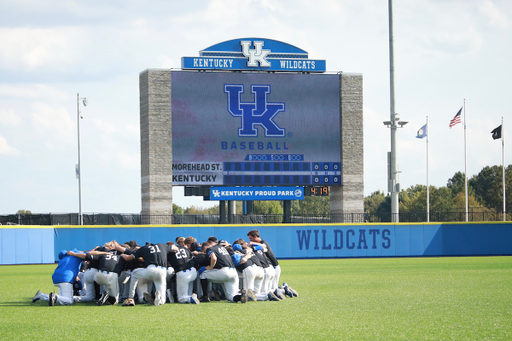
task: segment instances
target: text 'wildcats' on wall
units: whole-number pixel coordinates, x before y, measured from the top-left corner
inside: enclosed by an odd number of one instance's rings
[[[346,249],[351,250],[355,249],[359,250],[378,249],[388,249],[392,246],[391,233],[390,229],[364,228],[351,228],[347,229],[298,229],[295,231],[297,244],[299,250],[341,250]]]

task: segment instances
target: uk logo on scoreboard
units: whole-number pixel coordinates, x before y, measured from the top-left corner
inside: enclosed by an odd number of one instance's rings
[[[182,57],[182,69],[209,70],[248,70],[301,72],[314,73],[321,73],[326,71],[326,64],[325,60],[321,60],[309,59],[307,52],[290,44],[270,39],[254,38],[244,38],[231,40],[214,45],[199,52],[199,57]]]
[[[263,128],[266,137],[285,137],[286,132],[284,128],[279,127],[274,120],[275,116],[279,113],[285,111],[285,103],[271,102],[267,102],[267,97],[271,92],[271,85],[251,85],[251,92],[254,94],[255,102],[241,102],[241,96],[244,92],[244,85],[234,84],[226,84],[224,88],[227,95],[228,111],[232,116],[241,118],[241,127],[238,132],[238,137],[258,137],[258,132],[257,127]]]

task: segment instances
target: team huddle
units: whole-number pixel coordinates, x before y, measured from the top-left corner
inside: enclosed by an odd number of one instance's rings
[[[138,245],[134,240],[121,245],[114,240],[86,252],[76,250],[62,251],[58,254],[60,261],[52,276],[53,283],[58,289],[58,294],[37,292],[32,301],[48,301],[50,306],[57,304],[70,305],[76,302],[92,302],[96,301],[98,305],[122,303],[123,306],[134,306],[136,301],[157,306],[162,304],[175,302],[196,304],[225,299],[231,302],[264,301],[280,301],[288,297],[298,297],[298,292],[284,283],[279,287],[281,268],[269,244],[260,237],[258,229],[247,232],[249,242],[239,238],[230,244],[226,241],[211,237],[200,245],[194,237],[178,237],[175,242]]]

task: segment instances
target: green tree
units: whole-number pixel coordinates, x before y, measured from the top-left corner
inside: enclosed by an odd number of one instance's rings
[[[453,210],[454,206],[453,200],[452,193],[450,189],[446,187],[442,187],[438,188],[434,186],[430,186],[430,211],[449,211]]]
[[[402,190],[399,194],[399,208],[400,212],[406,213],[415,212],[426,212],[426,186],[422,185],[414,185],[405,190]]]
[[[183,209],[179,206],[173,203],[173,214],[183,214]]]
[[[183,214],[196,215],[204,215],[219,214],[219,206],[217,205],[213,207],[208,208],[198,207],[192,206],[187,208],[183,211]]]
[[[487,166],[483,168],[480,172],[469,180],[470,185],[475,189],[475,198],[488,208],[493,208],[498,212],[503,210],[503,177],[502,166],[495,165],[491,167]],[[509,165],[505,171],[506,178],[507,212],[512,208],[510,201],[512,197],[509,190],[512,190],[512,165]]]
[[[368,196],[364,198],[364,209],[367,214],[371,217],[377,215],[378,209],[381,203],[384,202],[386,197],[384,193],[379,190],[372,193]]]
[[[16,215],[30,215],[33,213],[29,210],[18,210],[16,213]]]
[[[283,214],[283,208],[281,202],[282,201],[254,201],[254,214],[268,214],[270,215]]]
[[[391,197],[392,196],[388,195],[384,198],[386,199],[380,203],[377,209],[377,221],[386,222],[390,222],[391,220]],[[374,220],[371,216],[370,219]]]
[[[324,217],[330,215],[330,196],[308,196],[301,200],[296,200],[292,201],[291,209],[292,215],[297,216],[322,216]]]

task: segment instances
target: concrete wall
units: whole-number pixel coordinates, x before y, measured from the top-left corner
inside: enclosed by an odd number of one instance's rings
[[[139,77],[140,97],[141,162],[141,181],[142,215],[172,215],[172,133],[171,128],[172,124],[171,107],[171,70],[153,70],[149,69],[140,73]],[[148,216],[144,222],[148,224],[153,223]],[[163,217],[153,217],[160,222]]]
[[[269,242],[278,258],[335,258],[358,257],[388,257],[512,255],[512,223],[496,223],[410,224],[290,224],[268,225],[223,225],[135,226],[56,226],[52,228],[44,227],[0,227],[1,246],[0,255],[0,264],[30,264],[51,263],[57,260],[58,251],[72,249],[87,250],[114,239],[122,243],[131,240],[136,240],[139,244],[172,241],[178,236],[194,236],[201,242],[212,236],[232,242],[239,238],[247,239],[246,233],[252,229],[259,229],[261,237]]]
[[[330,210],[331,214],[336,215],[351,213],[364,213],[364,148],[363,119],[363,86],[361,74],[340,74],[341,126],[341,160],[342,186],[331,186],[330,203]]]

